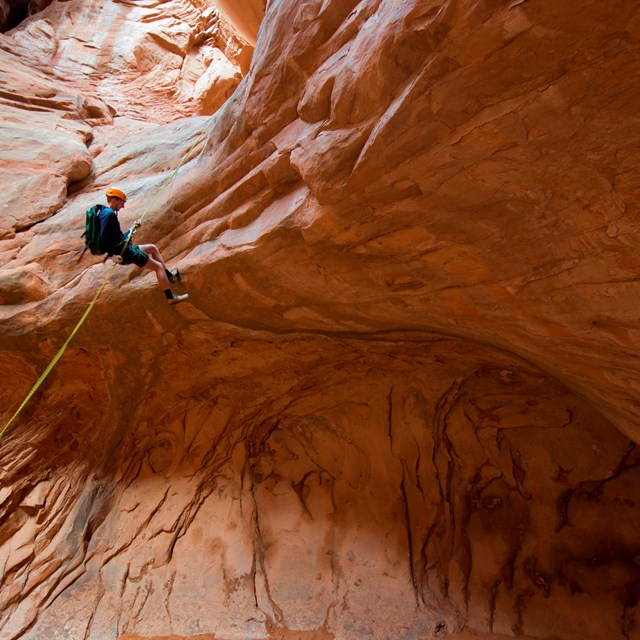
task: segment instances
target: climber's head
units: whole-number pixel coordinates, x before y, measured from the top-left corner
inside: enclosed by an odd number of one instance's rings
[[[106,192],[107,202],[110,208],[117,212],[124,207],[127,199],[125,194],[121,189],[110,187]]]

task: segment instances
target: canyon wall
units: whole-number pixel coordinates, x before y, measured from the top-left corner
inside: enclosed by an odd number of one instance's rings
[[[0,416],[5,424],[52,359],[107,276],[106,290],[51,374],[0,441],[0,638],[158,638],[324,640],[328,638],[606,640],[639,639],[640,555],[638,299],[637,129],[640,11],[630,3],[588,1],[575,8],[544,0],[505,3],[413,0],[277,1],[235,4],[178,1],[56,2],[0,38],[0,178],[5,196],[0,207]],[[151,273],[79,256],[84,211],[112,184],[128,192],[122,227],[145,214],[137,242],[156,242],[171,266],[179,264],[189,301],[170,308]]]

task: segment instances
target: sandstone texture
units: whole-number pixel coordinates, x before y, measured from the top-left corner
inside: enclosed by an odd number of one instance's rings
[[[263,2],[57,0],[0,37],[0,319],[0,419],[6,424],[59,349],[105,280],[105,291],[52,372],[0,441],[0,639],[397,640],[640,640],[640,365],[640,314],[637,145],[640,8],[629,2],[418,0],[272,0]],[[84,212],[112,184],[128,192],[122,227],[145,215],[136,242],[155,242],[171,266],[179,264],[190,301],[168,307],[152,273],[79,255]]]

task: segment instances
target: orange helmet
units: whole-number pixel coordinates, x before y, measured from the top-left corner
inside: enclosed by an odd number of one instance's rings
[[[106,194],[107,198],[112,197],[116,197],[120,199],[125,203],[127,199],[125,193],[119,189],[111,187],[111,188],[107,189]]]

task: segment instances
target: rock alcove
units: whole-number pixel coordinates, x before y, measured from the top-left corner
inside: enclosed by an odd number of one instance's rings
[[[150,273],[119,267],[62,359],[0,443],[0,635],[1,639],[282,639],[633,640],[639,638],[639,347],[637,128],[640,12],[632,3],[587,1],[578,7],[537,0],[509,4],[418,0],[328,0],[227,3],[201,0],[57,0],[0,36],[0,315],[0,416],[5,424],[62,344],[110,269],[98,258],[77,259],[84,210],[114,184],[129,194],[122,226],[147,210],[139,242],[155,242],[171,265],[180,265],[190,302],[169,308]]]

